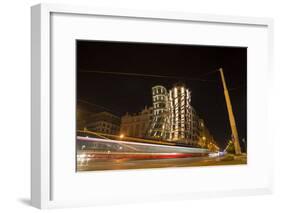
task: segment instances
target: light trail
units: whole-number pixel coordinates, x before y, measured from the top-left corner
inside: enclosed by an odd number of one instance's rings
[[[124,139],[132,140],[140,142],[144,142],[156,144],[161,144],[175,146],[175,144],[173,143],[168,142],[164,141],[159,141],[146,139],[136,138],[132,137],[124,136]],[[84,133],[92,134],[94,135],[98,134],[102,136],[114,137],[119,138],[117,137],[119,136],[105,133],[99,133],[87,130],[77,130],[77,132]]]
[[[176,153],[180,152],[181,153],[209,153],[209,150],[207,149],[198,148],[184,147],[174,146],[155,144],[149,144],[134,142],[127,141],[113,140],[101,139],[97,138],[93,138],[77,136],[77,140],[82,142],[83,141],[93,142],[107,144],[117,144],[121,145],[128,144],[126,145],[136,146],[141,148],[145,148],[144,151],[150,149],[148,148],[155,150],[163,150],[162,152],[166,151],[166,153],[172,153],[176,152]]]

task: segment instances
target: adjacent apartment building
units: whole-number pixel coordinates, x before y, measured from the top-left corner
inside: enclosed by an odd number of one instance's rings
[[[104,112],[100,112],[92,114],[89,120],[91,121],[87,124],[87,129],[94,132],[104,133],[114,135],[118,135],[120,131],[120,124],[121,122],[119,117],[109,112],[103,111]]]
[[[149,129],[152,117],[152,107],[149,107],[145,106],[145,107],[141,112],[135,113],[131,115],[129,113],[125,113],[127,114],[123,116],[122,115],[121,122],[120,134],[122,134],[126,136],[140,138],[145,138],[147,134],[148,129]]]

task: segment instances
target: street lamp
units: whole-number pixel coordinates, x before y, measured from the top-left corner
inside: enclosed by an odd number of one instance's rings
[[[124,138],[124,134],[120,134],[119,138],[120,136],[120,139],[122,139]]]

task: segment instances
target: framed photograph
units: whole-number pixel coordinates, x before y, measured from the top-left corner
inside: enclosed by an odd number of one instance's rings
[[[41,4],[32,7],[32,149],[32,181],[31,195],[32,205],[39,208],[63,207],[194,198],[217,196],[260,194],[272,193],[272,155],[264,149],[272,146],[269,121],[267,117],[267,97],[270,91],[270,83],[272,52],[272,35],[273,21],[267,18],[232,17],[153,11],[140,11],[94,8]]]

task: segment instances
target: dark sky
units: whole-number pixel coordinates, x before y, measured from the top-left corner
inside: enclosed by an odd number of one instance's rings
[[[191,91],[191,103],[201,118],[203,118],[208,128],[215,139],[220,145],[225,146],[226,140],[230,138],[231,133],[221,80],[218,72],[213,72],[220,67],[223,68],[232,103],[240,140],[246,137],[246,124],[247,108],[246,103],[247,85],[247,48],[206,46],[142,43],[112,42],[92,41],[77,41],[77,99],[90,102],[106,108],[118,115],[122,115],[127,112],[132,113],[140,111],[146,105],[151,106],[152,102],[151,87],[157,84],[163,85],[169,90],[176,82],[183,82]]]

